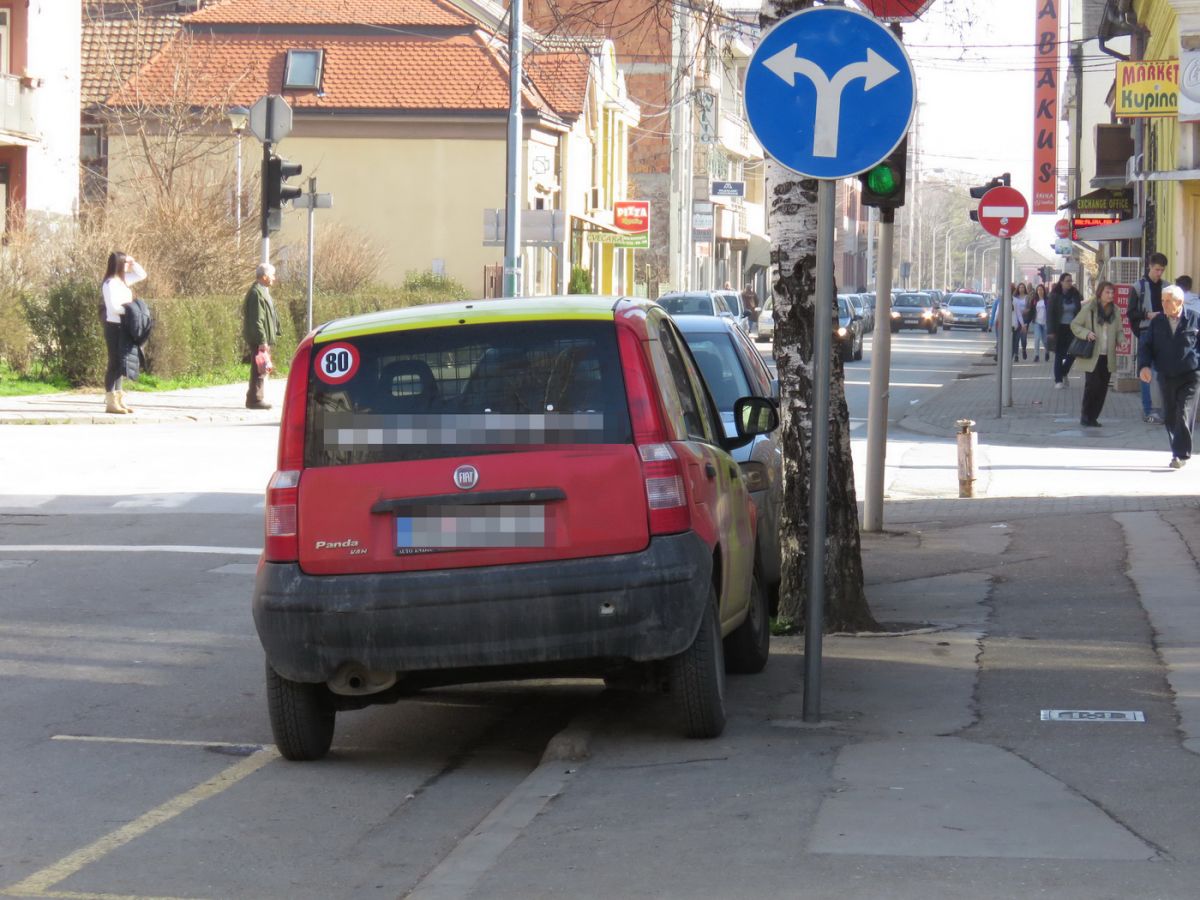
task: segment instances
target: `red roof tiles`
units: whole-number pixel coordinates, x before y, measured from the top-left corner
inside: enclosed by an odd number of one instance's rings
[[[217,0],[219,1],[186,17],[187,24],[303,25],[434,26],[475,26],[475,20],[446,0],[298,0],[291,2],[276,0]]]
[[[102,103],[145,64],[152,56],[178,33],[180,26],[178,17],[148,17],[102,21],[85,21],[83,25],[81,51],[81,97],[84,107]]]
[[[109,101],[114,105],[163,104],[180,99],[180,90],[195,105],[251,104],[264,94],[282,92],[295,109],[419,111],[502,111],[508,107],[507,65],[478,33],[435,37],[391,34],[385,37],[245,35],[199,33],[179,36]],[[288,49],[324,49],[322,91],[280,91]],[[525,108],[545,109],[545,104],[533,92],[526,91]]]
[[[575,119],[583,113],[589,80],[590,56],[585,50],[537,52],[526,57],[524,63],[529,78],[558,114],[567,119]]]

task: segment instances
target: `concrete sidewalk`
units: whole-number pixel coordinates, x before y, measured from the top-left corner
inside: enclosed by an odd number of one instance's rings
[[[273,377],[267,381],[266,398],[274,407],[270,410],[250,410],[245,407],[246,383],[158,392],[126,391],[126,402],[136,410],[132,415],[118,415],[105,412],[103,391],[90,390],[22,396],[0,397],[0,424],[161,424],[194,422],[211,423],[278,423],[286,379]]]
[[[989,443],[1048,446],[1109,447],[1128,449],[1161,450],[1167,446],[1164,427],[1143,422],[1139,390],[1119,393],[1110,388],[1101,416],[1102,428],[1084,428],[1079,424],[1084,378],[1083,373],[1071,373],[1066,389],[1055,390],[1051,362],[1019,361],[1015,366],[1013,376],[1013,406],[1003,408],[998,418],[997,368],[993,353],[985,353],[950,384],[923,403],[914,406],[898,424],[909,432],[952,439],[956,431],[956,419],[967,418],[976,421],[975,430]]]

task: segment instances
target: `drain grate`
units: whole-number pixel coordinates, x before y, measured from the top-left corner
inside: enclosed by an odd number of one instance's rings
[[[1063,722],[1122,722],[1145,723],[1145,717],[1143,711],[1095,710],[1041,710],[1040,721]]]

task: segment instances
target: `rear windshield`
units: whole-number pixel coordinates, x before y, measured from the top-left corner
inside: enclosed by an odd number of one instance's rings
[[[394,332],[348,339],[315,347],[309,385],[305,462],[308,467],[412,460],[521,450],[545,445],[630,443],[632,439],[613,323],[554,321],[550,322],[472,325]]]
[[[675,295],[660,297],[657,302],[666,309],[669,314],[676,315],[690,314],[703,315],[715,315],[712,299],[709,295]]]

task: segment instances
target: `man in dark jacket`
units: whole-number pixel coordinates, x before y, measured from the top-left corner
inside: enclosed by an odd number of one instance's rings
[[[246,407],[252,409],[270,409],[271,405],[265,401],[265,386],[267,370],[258,364],[259,353],[269,353],[270,347],[278,338],[280,331],[278,316],[269,291],[275,280],[275,267],[267,262],[257,266],[255,283],[251,286],[244,298],[243,320],[243,336],[247,346],[250,368]]]
[[[1172,451],[1171,468],[1181,468],[1191,456],[1192,438],[1200,380],[1200,315],[1184,308],[1184,293],[1178,286],[1170,285],[1161,290],[1162,314],[1151,319],[1139,344],[1139,379],[1147,386],[1152,378],[1152,366],[1156,369],[1163,396],[1164,420]]]
[[[1163,313],[1162,294],[1164,284],[1163,275],[1168,264],[1166,256],[1161,253],[1154,253],[1149,256],[1146,274],[1132,287],[1128,305],[1127,318],[1136,344],[1140,342],[1152,320]],[[1152,407],[1150,383],[1143,381],[1141,388],[1141,395],[1144,420],[1149,423],[1158,423],[1162,420]]]

